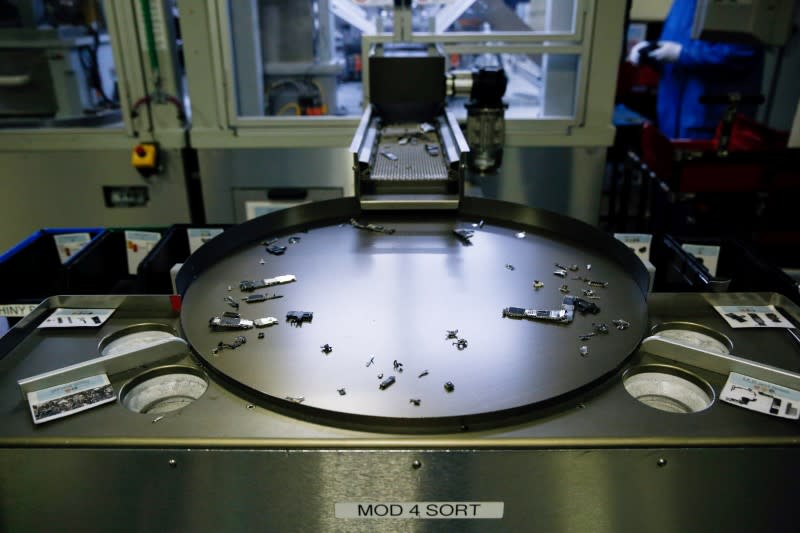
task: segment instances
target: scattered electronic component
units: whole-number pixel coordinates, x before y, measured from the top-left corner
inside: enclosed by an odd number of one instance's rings
[[[452,232],[465,245],[470,245],[472,244],[470,240],[474,236],[474,231],[465,229],[454,229]]]
[[[595,314],[599,313],[600,309],[595,303],[573,296],[565,296],[564,303],[574,306],[577,310],[583,314],[590,313]]]
[[[585,357],[588,356],[589,352],[589,351],[588,347],[584,345],[585,346],[581,346],[579,350],[580,355]]]
[[[374,357],[375,356],[371,357],[369,361],[366,363],[366,367],[369,367],[374,364]]]
[[[277,242],[278,242],[278,238],[273,238],[261,242],[260,244],[263,246],[269,246]]]
[[[350,219],[350,225],[358,229],[362,229],[378,233],[393,234],[396,230],[392,228],[386,228],[382,225],[370,224],[365,225],[358,222],[353,218]]]
[[[564,323],[571,322],[573,318],[572,312],[568,313],[564,308],[557,310],[537,310],[514,307],[508,307],[503,310],[503,317],[517,319],[543,320],[548,321],[560,322]]]
[[[566,271],[567,269],[568,271],[568,267],[564,265],[558,263],[554,263],[554,265],[557,269]]]
[[[256,303],[274,299],[278,299],[284,297],[281,295],[274,294],[270,295],[264,294],[257,293],[259,294],[253,294],[246,297],[241,300],[247,303]]]
[[[609,332],[609,328],[607,324],[603,323],[592,323],[593,328],[595,332],[604,334],[608,334]]]
[[[265,334],[263,332],[259,332],[257,337],[259,338],[257,339],[263,339],[265,338]]]
[[[440,153],[438,145],[432,144],[425,144],[425,149],[429,156],[435,157],[439,155]]]
[[[269,253],[273,255],[282,255],[288,249],[286,248],[288,247],[274,244],[273,245],[267,246],[265,250]]]
[[[239,309],[239,305],[230,295],[224,297],[224,301],[229,305],[235,309]]]
[[[447,330],[446,340],[447,339],[456,339],[458,336],[458,329],[454,330]]]
[[[539,289],[543,287],[544,287],[544,283],[539,280],[534,280],[533,283],[533,288],[538,290]]]
[[[596,295],[594,294],[596,294],[594,290],[589,288],[585,288],[587,289],[582,289],[582,294],[587,297],[591,297]]]
[[[289,311],[286,316],[286,320],[292,325],[299,327],[305,322],[311,322],[313,319],[313,312],[299,311]]]
[[[394,376],[390,376],[380,383],[379,388],[380,390],[384,390],[386,389],[395,383],[396,379]]]
[[[579,268],[577,264],[573,264],[569,266],[569,270],[575,272],[576,272],[580,269]]]
[[[295,403],[301,403],[305,401],[305,399],[303,396],[295,397],[286,396],[285,399],[288,401]]]
[[[326,354],[326,355],[331,353],[333,350],[332,346],[331,346],[327,343],[322,346],[321,347],[321,351]]]
[[[342,396],[346,395],[346,389],[344,388],[339,388],[341,389],[337,389],[337,393],[338,392],[340,396]]]
[[[630,327],[630,323],[622,319],[614,319],[616,320],[612,320],[612,322],[616,327],[619,330],[625,330],[629,328]]]
[[[608,286],[608,282],[592,280],[586,279],[586,282],[589,286],[594,287],[607,288]]]
[[[510,271],[514,271],[515,269],[515,267],[511,264],[507,264],[506,263],[505,268]]]
[[[420,406],[421,402],[421,399],[410,399],[409,402],[415,406]]]
[[[290,283],[296,281],[296,277],[293,275],[283,275],[277,277],[259,280],[245,280],[240,282],[239,287],[242,292],[251,292],[257,289]]]
[[[459,351],[466,349],[468,345],[468,341],[465,339],[461,338],[452,344],[455,345]]]
[[[428,375],[429,373],[430,372],[426,369],[421,373],[419,374],[418,378],[421,378]]]
[[[592,333],[590,333],[584,334],[579,336],[579,340],[583,341],[587,341],[588,340],[596,335],[593,331]]]
[[[277,318],[271,317],[265,317],[254,320],[255,327],[260,328],[271,326],[278,324]]]
[[[587,269],[585,270],[590,270],[592,269],[592,265],[591,264],[587,264],[585,268]]]
[[[387,151],[381,151],[380,154],[386,158],[392,161],[396,161],[399,159],[397,155],[391,152]]]
[[[515,237],[519,239],[523,239],[526,238],[526,232],[522,231],[515,234]]]
[[[566,294],[570,292],[569,289],[568,285],[564,284],[560,286],[559,290],[562,294]]]
[[[379,373],[377,376],[378,379],[383,379],[384,375],[383,373]]]
[[[238,336],[230,343],[225,343],[221,340],[218,344],[217,347],[212,350],[212,354],[216,355],[220,351],[227,348],[233,350],[237,348],[246,343],[246,337],[242,336]]]
[[[449,381],[445,383],[444,386],[445,391],[449,393],[454,391],[455,387],[453,383]]]
[[[553,274],[559,277],[564,278],[566,277],[567,273],[568,272],[564,269],[559,269],[554,271],[553,270]]]
[[[260,266],[261,265],[264,265],[265,263],[264,259],[262,257],[259,261]]]
[[[394,360],[393,363],[393,367],[396,371],[401,372],[403,372],[403,363],[399,362],[396,360]]]
[[[433,127],[430,123],[424,122],[423,122],[419,124],[419,130],[423,133],[429,133],[435,130],[434,125]]]
[[[289,237],[288,240],[287,240],[289,244],[295,244],[299,242],[300,242],[301,238],[297,236],[291,236],[293,237]]]
[[[242,319],[238,313],[225,312],[221,317],[212,317],[209,321],[209,325],[212,329],[217,330],[242,329],[250,329],[254,327],[254,322],[246,319]]]
[[[229,286],[228,284],[227,289],[229,292],[233,290],[233,288],[230,284]]]

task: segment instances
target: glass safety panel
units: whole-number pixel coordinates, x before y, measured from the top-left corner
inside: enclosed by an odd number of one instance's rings
[[[254,2],[230,0],[228,4],[230,13],[238,116],[250,117],[343,116],[359,116],[363,109],[361,36],[376,35],[392,33],[394,15],[392,2],[368,0],[258,0]]]
[[[514,0],[416,0],[415,5],[413,26],[415,32],[464,32],[479,33],[504,32],[527,33],[570,33],[574,31],[575,25],[576,0],[532,0],[528,1]]]
[[[503,101],[508,105],[505,116],[508,119],[573,119],[576,111],[576,94],[578,83],[580,56],[576,54],[540,54],[492,53],[488,52],[479,54],[447,54],[451,68],[466,69],[494,66],[499,66],[503,68],[508,78],[508,83]],[[448,108],[459,119],[465,118],[467,97],[451,97],[448,102]]]
[[[122,126],[117,79],[105,15],[100,0],[19,0],[0,3],[0,128],[10,128]]]

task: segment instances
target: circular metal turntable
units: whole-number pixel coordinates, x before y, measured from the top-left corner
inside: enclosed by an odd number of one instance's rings
[[[637,346],[647,326],[646,273],[637,258],[622,244],[589,225],[554,214],[500,202],[465,198],[458,212],[359,212],[357,200],[344,199],[293,208],[234,227],[203,247],[185,263],[177,282],[184,295],[181,316],[183,332],[194,350],[214,372],[285,412],[329,422],[406,429],[421,427],[442,429],[468,423],[493,423],[513,414],[527,413],[583,389],[618,369]],[[571,323],[504,318],[505,307],[560,311],[566,293],[599,306],[598,314],[575,312]],[[244,320],[274,317],[280,322],[272,327],[219,331],[209,326],[209,320],[226,312],[239,312]],[[297,281],[243,293],[239,282],[285,276],[295,275]],[[285,319],[290,311],[313,312],[313,319],[297,327]],[[242,299],[255,293],[281,297],[250,304]],[[351,225],[351,217],[363,225],[376,224],[394,232],[379,232]],[[266,251],[267,245],[287,247],[279,256]],[[468,239],[454,235],[454,228],[474,232]],[[564,278],[553,273],[565,266]],[[544,285],[534,289],[534,279]]]

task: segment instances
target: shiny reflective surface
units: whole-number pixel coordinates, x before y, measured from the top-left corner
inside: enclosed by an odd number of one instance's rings
[[[294,245],[288,240],[298,232],[267,231],[256,240],[220,257],[195,279],[185,293],[181,319],[184,335],[204,362],[223,376],[302,416],[311,410],[335,424],[339,417],[364,417],[366,423],[378,425],[451,424],[467,416],[485,422],[488,417],[521,409],[576,391],[617,369],[636,347],[646,326],[647,313],[643,293],[630,274],[602,251],[606,235],[581,224],[591,244],[519,223],[484,223],[452,213],[421,220],[399,214],[362,216],[359,223],[373,223],[396,230],[391,235],[353,228],[347,221],[309,228]],[[232,310],[224,300],[227,295],[241,302],[240,281],[268,278],[292,273],[298,282],[257,291],[284,297],[254,304],[240,303],[238,311],[246,319],[276,316],[282,324],[265,330],[261,340],[257,330],[218,332],[207,327],[209,318]],[[608,288],[594,288],[601,311],[597,315],[577,313],[570,325],[502,318],[502,309],[511,305],[539,309],[560,309],[564,295],[559,289],[566,284],[571,294],[580,297],[587,285],[581,277],[608,282]],[[288,311],[313,311],[313,320],[297,328],[284,321]],[[280,256],[270,255],[260,242],[275,239],[288,250]],[[593,331],[593,322],[608,324],[610,331],[582,342],[579,337]],[[454,228],[465,228],[475,232],[467,245],[452,234]],[[212,350],[242,334],[247,342],[234,349]],[[555,262],[577,268],[564,278],[553,276]],[[612,327],[611,320],[623,318],[632,324],[624,332]],[[544,280],[545,286],[537,290],[531,286],[534,279]],[[392,375],[396,382],[380,389],[379,385]],[[580,346],[589,344],[589,355],[581,355]],[[447,392],[446,382],[452,382],[455,390]],[[468,342],[459,349],[459,338]],[[457,329],[454,339],[446,336]]]

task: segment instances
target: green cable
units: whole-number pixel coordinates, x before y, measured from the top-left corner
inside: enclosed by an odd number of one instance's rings
[[[144,21],[148,52],[151,68],[157,76],[160,72],[158,59],[156,49],[155,37],[153,27],[150,0],[141,0],[141,5]]]

